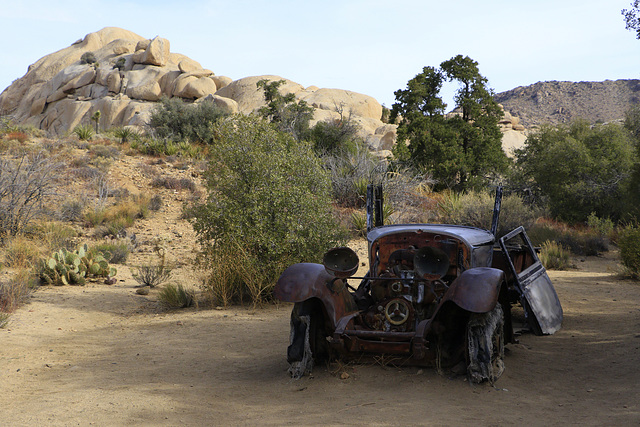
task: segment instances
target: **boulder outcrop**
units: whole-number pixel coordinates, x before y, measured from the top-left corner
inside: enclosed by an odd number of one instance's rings
[[[119,28],[108,27],[94,33],[90,33],[70,46],[46,56],[30,66],[26,74],[0,93],[0,115],[11,115],[18,124],[31,125],[57,135],[71,131],[80,124],[90,124],[92,115],[97,111],[101,111],[99,126],[103,129],[124,126],[136,126],[143,130],[159,100],[163,97],[179,97],[190,102],[209,100],[231,113],[249,114],[266,105],[262,90],[257,87],[258,80],[266,79],[272,81],[285,80],[279,89],[282,94],[293,93],[298,100],[303,100],[315,110],[311,125],[326,120],[338,120],[347,116],[359,124],[359,133],[370,149],[382,156],[389,154],[396,140],[396,126],[381,122],[383,108],[373,97],[346,90],[302,86],[295,82],[273,75],[245,77],[234,81],[229,77],[216,75],[191,58],[170,51],[170,42],[158,36],[148,39]],[[519,135],[522,126],[507,112],[502,124],[503,131]],[[512,135],[509,140],[523,139]]]

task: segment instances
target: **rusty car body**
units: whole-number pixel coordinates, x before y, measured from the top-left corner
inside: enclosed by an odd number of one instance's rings
[[[499,239],[495,237],[503,189],[497,189],[491,230],[456,225],[422,224],[382,225],[382,187],[369,185],[367,201],[367,232],[369,271],[362,277],[355,277],[359,264],[358,254],[346,247],[332,249],[324,255],[323,264],[303,263],[292,265],[283,272],[275,287],[275,296],[280,300],[294,303],[291,318],[290,344],[286,352],[292,377],[299,377],[312,370],[314,363],[334,357],[346,358],[366,354],[381,354],[404,358],[412,364],[465,369],[470,380],[478,382],[498,380],[504,369],[504,344],[515,341],[511,310],[513,305],[520,304],[530,328],[536,334],[552,334],[562,326],[562,309],[555,291],[524,229],[520,227]],[[361,280],[356,289],[348,283],[353,279]]]

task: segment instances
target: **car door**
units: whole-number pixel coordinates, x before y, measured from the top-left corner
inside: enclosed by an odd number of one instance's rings
[[[552,334],[561,328],[563,317],[563,312],[559,299],[548,275],[523,227],[521,226],[500,238],[499,242],[515,280],[515,286],[520,295],[520,300],[523,306],[530,326],[537,335]]]

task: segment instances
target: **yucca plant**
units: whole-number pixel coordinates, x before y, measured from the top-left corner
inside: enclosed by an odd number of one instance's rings
[[[74,128],[73,132],[80,140],[85,141],[91,140],[94,134],[94,131],[92,127],[87,125],[79,125]]]

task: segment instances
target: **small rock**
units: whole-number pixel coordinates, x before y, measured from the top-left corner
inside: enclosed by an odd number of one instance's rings
[[[145,287],[138,288],[136,291],[137,294],[142,295],[148,295],[150,291],[150,287],[148,286],[143,286]]]
[[[348,379],[351,376],[346,372],[342,372],[342,374],[340,376],[341,379],[344,380]]]

